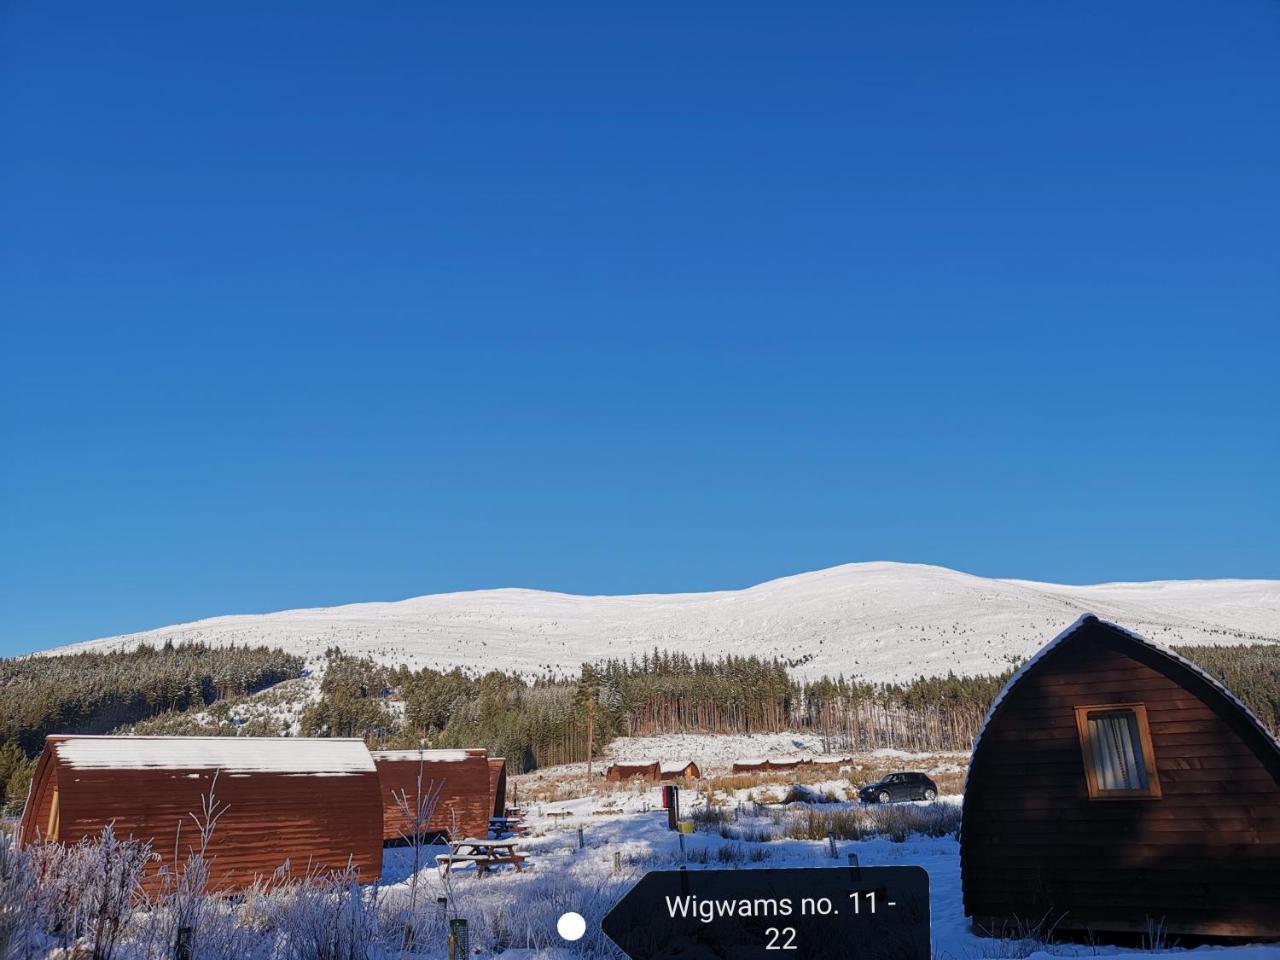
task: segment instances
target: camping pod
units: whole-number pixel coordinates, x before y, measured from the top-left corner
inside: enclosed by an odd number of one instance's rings
[[[851,764],[853,762],[851,758],[845,757],[830,758],[824,757],[815,757],[807,762],[813,766],[825,766],[838,767]]]
[[[363,741],[354,739],[195,737],[48,736],[38,761],[18,830],[22,845],[46,841],[70,844],[97,836],[110,824],[117,837],[149,841],[159,858],[155,867],[179,873],[199,843],[199,824],[211,808],[218,813],[205,858],[213,862],[209,889],[221,892],[240,890],[260,879],[271,879],[286,862],[295,875],[345,869],[350,863],[363,883],[377,879],[381,870],[381,810],[376,769]]]
[[[656,761],[652,762],[613,763],[606,769],[605,780],[617,782],[639,778],[653,782],[657,782],[660,777],[660,764]]]
[[[965,910],[978,932],[1002,935],[1042,922],[1050,929],[1113,937],[1162,931],[1169,936],[1280,938],[1280,746],[1259,720],[1218,682],[1186,660],[1123,629],[1086,614],[1049,644],[1011,678],[995,701],[975,743],[964,796],[960,859]]]
[[[377,771],[381,794],[382,839],[387,842],[408,840],[416,833],[424,835],[444,835],[454,839],[486,837],[492,809],[490,770],[486,752],[482,749],[374,751],[372,755]],[[435,798],[434,809],[428,809],[431,798]]]
[[[488,765],[492,816],[501,817],[505,815],[506,807],[506,789],[507,785],[506,762],[504,758],[490,757],[487,761]]]
[[[662,781],[671,781],[678,780],[689,781],[701,779],[701,772],[697,765],[691,761],[660,762],[660,772],[659,776]]]
[[[802,766],[807,765],[809,761],[799,759],[789,760],[775,760],[767,759],[756,759],[744,760],[733,763],[731,769],[733,773],[744,773],[795,770]]]

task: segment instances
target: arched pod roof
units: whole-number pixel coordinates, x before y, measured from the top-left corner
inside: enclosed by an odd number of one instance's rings
[[[1092,613],[1085,613],[1038,651],[1013,674],[994,699],[974,740],[971,753],[977,754],[983,738],[1015,687],[1052,653],[1069,643],[1086,627],[1096,625],[1104,627],[1116,637],[1128,640],[1143,650],[1156,654],[1198,685],[1203,685],[1212,697],[1216,697],[1236,710],[1256,734],[1256,743],[1262,750],[1270,750],[1280,762],[1280,742],[1257,716],[1222,683],[1195,664],[1170,649],[1156,644],[1116,624],[1102,620]],[[966,793],[968,784],[968,775],[966,775]]]

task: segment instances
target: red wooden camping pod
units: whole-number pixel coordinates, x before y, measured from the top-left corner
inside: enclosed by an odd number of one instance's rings
[[[460,749],[456,750],[422,750],[376,751],[372,754],[377,770],[381,793],[382,838],[386,841],[406,839],[414,834],[416,816],[406,815],[415,813],[418,799],[438,790],[440,795],[433,814],[424,826],[423,833],[445,833],[456,839],[487,836],[489,818],[492,814],[489,764],[484,749]]]
[[[793,770],[809,765],[811,761],[802,759],[786,760],[779,760],[764,759],[760,760],[746,760],[733,763],[731,769],[732,773],[768,772],[773,771],[786,771]]]
[[[205,856],[212,861],[210,890],[224,892],[243,889],[258,879],[271,879],[286,863],[292,876],[354,867],[363,883],[377,879],[381,870],[381,822],[377,772],[363,741],[354,739],[191,737],[49,736],[37,764],[18,830],[22,845],[47,840],[70,844],[99,835],[110,824],[118,837],[148,840],[160,858],[154,869],[180,872],[199,841],[198,820],[204,817],[210,796],[219,815]]]
[[[1154,929],[1177,935],[1280,938],[1280,745],[1254,716],[1220,684],[1187,660],[1088,614],[1057,637],[1011,679],[996,700],[975,743],[965,791],[961,840],[962,883],[965,909],[979,932],[1006,933],[1042,921],[1048,928],[1103,934],[1142,934]]]

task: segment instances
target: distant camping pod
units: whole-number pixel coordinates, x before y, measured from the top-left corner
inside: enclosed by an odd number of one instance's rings
[[[701,779],[701,773],[697,764],[692,761],[665,761],[660,763],[659,779],[663,781],[672,781],[677,780],[690,781]]]
[[[731,772],[735,774],[746,773],[795,770],[810,763],[810,761],[802,759],[776,760],[764,758],[766,759],[753,759],[737,761],[732,764]]]
[[[19,827],[20,843],[29,844],[46,840],[69,844],[97,836],[110,824],[118,837],[150,841],[161,866],[180,873],[199,841],[199,825],[211,793],[218,816],[206,857],[213,862],[210,890],[224,892],[242,889],[261,879],[270,879],[286,862],[301,873],[355,868],[362,883],[377,879],[381,870],[381,809],[376,768],[362,740],[355,739],[191,737],[49,736],[40,755]]]
[[[447,836],[454,839],[486,837],[494,803],[489,762],[486,749],[373,751],[372,757],[377,769],[381,792],[382,838],[389,843],[409,839],[416,833]],[[430,817],[422,824],[416,823],[418,802],[432,792],[438,792],[438,798]]]
[[[1172,936],[1280,938],[1280,745],[1260,721],[1218,682],[1180,656],[1087,614],[1045,647],[1012,678],[998,696],[975,743],[964,796],[960,859],[965,910],[980,933],[1006,934],[1039,922],[1061,931],[1132,935],[1160,929]]]
[[[657,761],[647,762],[613,763],[605,770],[605,780],[615,782],[620,782],[635,779],[641,779],[656,783],[661,777],[661,767]]]
[[[701,779],[701,772],[695,762],[687,761],[636,761],[613,763],[605,770],[605,777],[607,781],[619,782],[637,779],[655,783],[663,781],[683,780],[687,781]]]

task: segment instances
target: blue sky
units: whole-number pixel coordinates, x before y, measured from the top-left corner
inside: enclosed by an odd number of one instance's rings
[[[1175,577],[1280,577],[1280,176],[1280,5],[1272,0],[953,4],[599,4],[57,3],[9,0],[0,27],[0,310],[0,654],[207,616],[503,585],[605,593],[731,587],[851,560],[936,562],[981,574],[1078,582]]]

